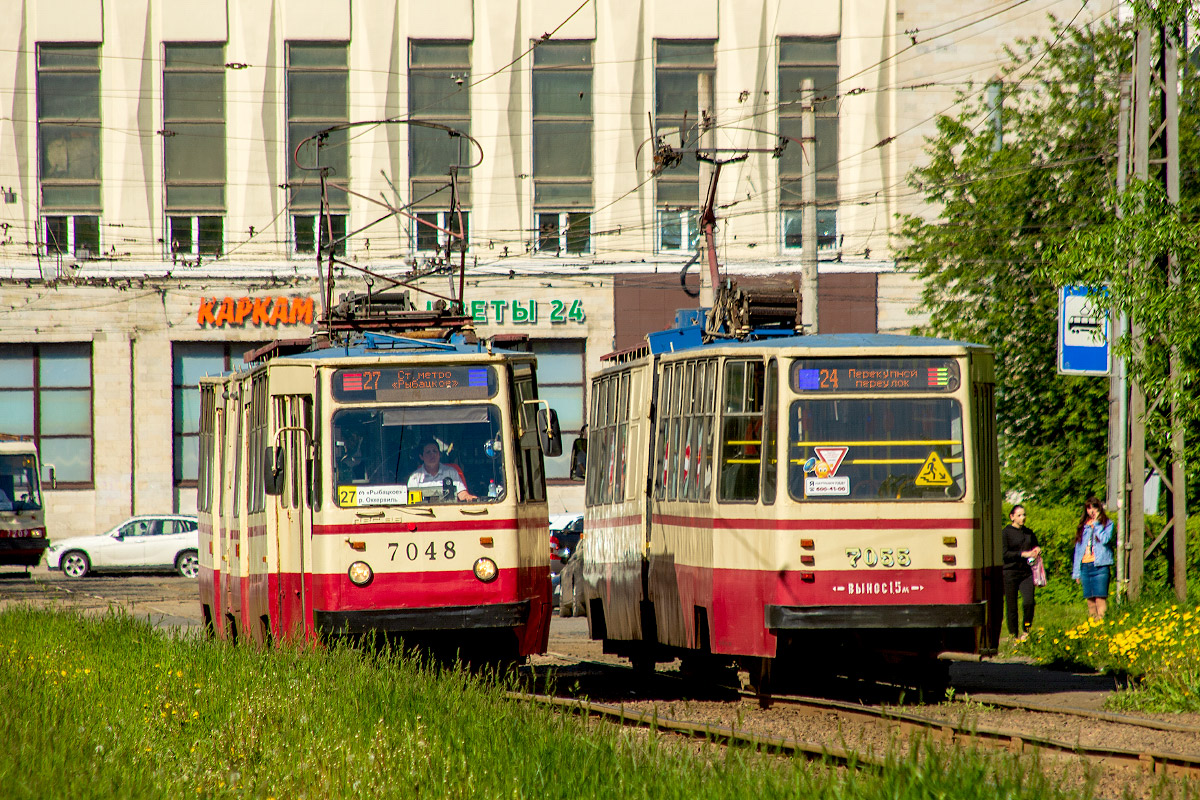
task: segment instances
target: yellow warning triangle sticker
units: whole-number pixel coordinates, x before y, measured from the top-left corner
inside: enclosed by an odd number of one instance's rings
[[[930,452],[914,482],[917,486],[951,486],[954,482],[944,464],[936,452]]]

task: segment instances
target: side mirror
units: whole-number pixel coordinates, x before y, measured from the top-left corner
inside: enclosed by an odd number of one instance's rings
[[[587,444],[586,435],[581,433],[576,439],[573,445],[572,451],[569,478],[576,480],[586,480]]]
[[[56,488],[56,467],[52,464],[44,464],[43,466],[48,472],[49,481],[51,489]]]
[[[264,490],[267,495],[276,496],[282,494],[285,468],[284,461],[285,455],[282,448],[268,447],[264,449],[263,468],[263,474]]]
[[[540,448],[546,457],[559,457],[562,453],[562,445],[560,429],[557,413],[553,409],[543,408],[538,408],[537,419]]]

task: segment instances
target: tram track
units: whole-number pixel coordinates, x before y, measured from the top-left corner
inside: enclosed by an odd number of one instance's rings
[[[863,740],[890,741],[897,735],[910,742],[921,735],[945,744],[975,746],[1002,752],[1073,758],[1104,770],[1125,773],[1136,771],[1152,776],[1200,778],[1200,753],[1185,752],[1152,743],[1159,733],[1179,741],[1182,734],[1200,743],[1200,726],[1092,710],[1005,699],[972,697],[946,705],[928,706],[925,713],[905,710],[881,703],[877,705],[802,695],[775,694],[761,695],[743,690],[727,690],[726,699],[683,704],[703,713],[704,718],[674,713],[680,701],[637,697],[617,702],[598,702],[582,697],[538,695],[540,702],[624,724],[649,727],[693,738],[704,737],[718,743],[830,760],[836,763],[870,765],[880,763],[871,749],[829,745],[827,736],[816,741],[802,736],[779,736],[768,731],[783,724],[800,725],[799,717],[817,721],[840,732],[847,726],[873,730]],[[1114,742],[1107,744],[1079,734],[1072,740],[1019,726],[988,724],[979,720],[996,709],[1042,716],[1039,721],[1071,716],[1089,727],[1103,726]],[[554,652],[551,657],[582,669],[577,676],[617,672],[616,685],[628,688],[630,667],[603,662],[580,660]],[[693,681],[659,672],[655,681]],[[781,724],[778,712],[786,710],[790,720]],[[742,717],[752,702],[757,713]],[[660,693],[667,697],[689,694],[669,691]],[[726,724],[731,717],[736,717],[738,725]],[[937,714],[958,714],[959,720]],[[1120,742],[1136,742],[1132,747]]]

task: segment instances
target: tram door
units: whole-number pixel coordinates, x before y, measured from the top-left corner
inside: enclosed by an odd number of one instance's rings
[[[242,543],[245,519],[242,509],[244,471],[244,421],[245,411],[240,396],[240,383],[232,380],[228,385],[230,395],[226,402],[222,434],[225,442],[222,451],[222,505],[221,510],[222,528],[220,598],[223,612],[226,637],[235,641],[242,632],[242,577],[245,573],[243,561]]]
[[[274,430],[279,431],[277,443],[283,449],[286,479],[273,507],[275,544],[276,562],[272,571],[276,573],[276,596],[273,604],[278,620],[271,620],[273,630],[282,638],[297,638],[312,634],[312,514],[316,490],[312,466],[313,400],[311,394],[299,395],[282,395],[273,397]]]
[[[975,464],[979,497],[977,506],[981,523],[981,544],[977,559],[984,584],[982,593],[985,604],[985,628],[980,646],[984,651],[997,649],[1001,630],[1002,604],[1002,546],[999,521],[999,471],[996,438],[994,384],[981,382],[973,385],[973,402],[976,419],[975,452]]]

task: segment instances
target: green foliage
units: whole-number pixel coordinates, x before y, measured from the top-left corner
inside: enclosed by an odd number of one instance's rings
[[[1063,789],[1059,775],[1024,758],[929,746],[892,757],[887,770],[843,770],[744,751],[697,748],[666,736],[638,735],[544,707],[506,699],[504,682],[477,679],[455,671],[436,671],[408,659],[347,649],[278,648],[264,653],[181,636],[169,637],[127,617],[88,619],[71,614],[11,608],[0,615],[0,733],[6,752],[0,763],[0,796],[7,798],[313,797],[326,798],[527,798],[636,797],[642,798],[833,797],[878,800],[902,797],[1006,798],[1040,800],[1085,796]]]
[[[1115,121],[1119,97],[1118,76],[1132,41],[1128,27],[1111,21],[1080,31],[1055,20],[1050,36],[1021,41],[1009,50],[1010,63],[1002,69],[1004,147],[995,151],[986,98],[980,91],[967,96],[957,117],[939,117],[936,136],[927,142],[928,163],[911,171],[908,183],[923,194],[933,216],[910,215],[903,218],[899,263],[922,278],[923,292],[919,311],[929,314],[931,333],[991,345],[997,354],[998,420],[1006,485],[1039,502],[1060,502],[1102,491],[1107,427],[1106,382],[1100,379],[1059,376],[1055,371],[1057,291],[1042,265],[1079,226],[1099,224],[1110,216],[1104,200],[1112,184]]]

